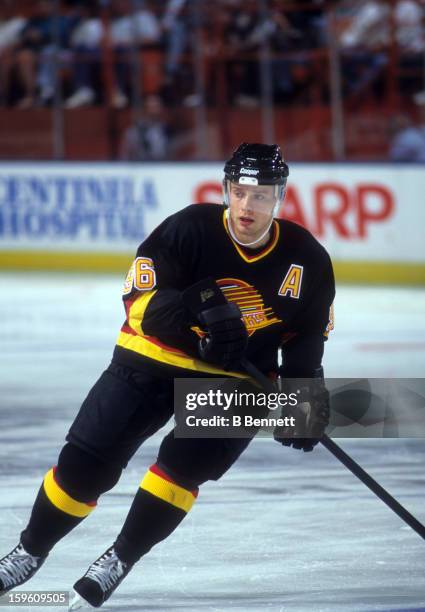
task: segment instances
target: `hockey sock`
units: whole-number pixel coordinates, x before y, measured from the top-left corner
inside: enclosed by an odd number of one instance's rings
[[[52,468],[46,475],[36,498],[28,525],[21,535],[21,541],[25,549],[31,554],[37,556],[46,556],[55,544],[81,522],[96,507],[96,502],[81,502],[68,495],[58,482],[56,476],[56,468]]]
[[[155,464],[149,469],[141,482],[140,487],[135,497],[121,532],[114,545],[115,550],[119,558],[124,562],[134,564],[140,557],[148,552],[154,545],[168,537],[180,523],[191,508],[198,494],[198,489],[190,490],[181,486]]]

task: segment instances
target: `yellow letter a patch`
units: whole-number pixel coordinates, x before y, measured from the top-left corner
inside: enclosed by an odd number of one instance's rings
[[[291,297],[297,299],[300,297],[302,279],[303,271],[303,267],[292,263],[286,275],[278,292],[278,295],[283,296],[289,295]]]

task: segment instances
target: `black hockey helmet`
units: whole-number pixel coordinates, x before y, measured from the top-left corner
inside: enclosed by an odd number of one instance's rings
[[[226,161],[224,168],[225,179],[235,183],[253,185],[280,185],[285,187],[287,178],[289,174],[289,169],[283,158],[280,147],[275,144],[270,145],[255,143],[242,143],[234,152],[229,160]]]

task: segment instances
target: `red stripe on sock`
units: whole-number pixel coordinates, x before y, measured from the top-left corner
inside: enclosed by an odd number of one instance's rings
[[[158,464],[153,464],[149,469],[150,471],[159,476],[165,480],[174,484],[181,486],[165,472],[159,468]],[[196,490],[189,490],[191,493],[195,498],[197,497],[199,493],[199,489],[194,489]]]

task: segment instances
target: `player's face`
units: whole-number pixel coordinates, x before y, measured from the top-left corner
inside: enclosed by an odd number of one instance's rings
[[[255,186],[230,183],[229,195],[230,215],[233,230],[239,241],[248,243],[255,241],[256,236],[260,237],[270,223],[276,201],[275,188],[271,185],[265,185]]]

